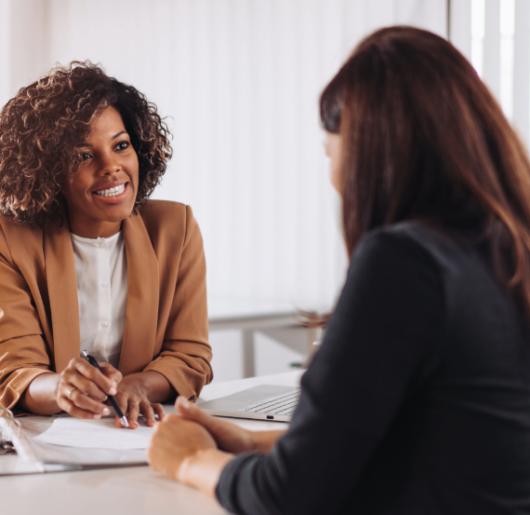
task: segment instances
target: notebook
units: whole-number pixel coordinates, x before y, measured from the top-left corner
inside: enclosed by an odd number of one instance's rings
[[[199,406],[208,413],[217,416],[247,419],[289,422],[299,399],[300,391],[299,386],[259,385],[233,394],[208,401],[199,402]]]

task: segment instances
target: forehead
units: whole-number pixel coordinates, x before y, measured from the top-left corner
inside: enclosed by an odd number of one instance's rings
[[[96,137],[111,137],[120,132],[125,130],[125,128],[121,115],[117,109],[112,106],[108,106],[100,110],[96,111],[90,122],[90,129],[86,140]]]

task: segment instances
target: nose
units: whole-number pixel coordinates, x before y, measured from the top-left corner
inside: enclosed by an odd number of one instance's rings
[[[100,174],[105,176],[108,175],[112,175],[121,171],[121,166],[116,156],[112,155],[103,156],[101,160]]]

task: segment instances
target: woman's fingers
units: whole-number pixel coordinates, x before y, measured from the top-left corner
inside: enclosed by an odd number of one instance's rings
[[[152,405],[148,400],[145,399],[140,402],[140,410],[143,417],[147,426],[151,427],[155,425],[156,420],[155,419],[155,412]]]
[[[116,384],[119,384],[123,378],[122,373],[114,367],[108,362],[100,362],[100,367],[106,377]]]
[[[154,403],[153,406],[154,411],[157,419],[159,420],[157,421],[162,421],[164,418],[165,414],[164,409],[162,405],[158,403]]]
[[[232,423],[212,416],[200,409],[196,404],[192,403],[183,397],[178,397],[176,404],[176,413],[186,420],[192,421],[197,423],[207,430],[214,438],[218,446],[223,450],[231,452],[244,452],[253,450],[254,446],[253,437],[251,432]]]
[[[81,414],[83,418],[100,418],[103,413],[105,406],[101,403],[92,399],[71,383],[62,382],[58,387],[57,402],[59,407],[68,413],[73,416],[78,416],[77,413]]]
[[[86,410],[79,407],[71,400],[68,398],[63,396],[58,403],[60,408],[67,413],[72,416],[78,418],[85,419],[89,419],[100,418],[100,416],[95,414],[91,411]]]
[[[138,399],[133,398],[129,398],[128,403],[128,408],[126,414],[129,424],[130,428],[134,429],[138,427],[138,419],[140,412],[140,403]]]
[[[211,432],[214,433],[218,430],[223,429],[228,423],[212,416],[203,411],[199,407],[182,396],[178,396],[175,406],[177,414],[178,414],[185,418],[196,422],[203,426]]]
[[[101,389],[106,395],[114,395],[117,391],[117,382],[114,381],[106,377],[101,371],[94,367],[84,360],[80,358],[74,358],[69,363],[67,367],[63,372],[63,376],[68,380],[73,375],[77,373],[88,379]]]
[[[93,399],[101,403],[105,402],[108,397],[94,382],[87,378],[79,374],[75,373],[67,376],[66,383],[74,387]]]

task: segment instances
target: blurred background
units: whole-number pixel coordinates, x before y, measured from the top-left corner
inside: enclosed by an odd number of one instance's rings
[[[0,101],[2,105],[22,86],[47,73],[52,66],[87,59],[103,66],[107,73],[137,87],[156,105],[172,131],[174,156],[155,197],[180,201],[191,205],[202,229],[208,266],[208,294],[216,380],[255,374],[275,373],[304,362],[318,333],[301,323],[299,312],[322,313],[332,308],[347,265],[341,238],[338,200],[329,183],[318,116],[318,95],[356,43],[373,29],[392,24],[408,24],[426,28],[451,40],[470,60],[486,81],[527,143],[530,125],[530,0],[0,0]]]

